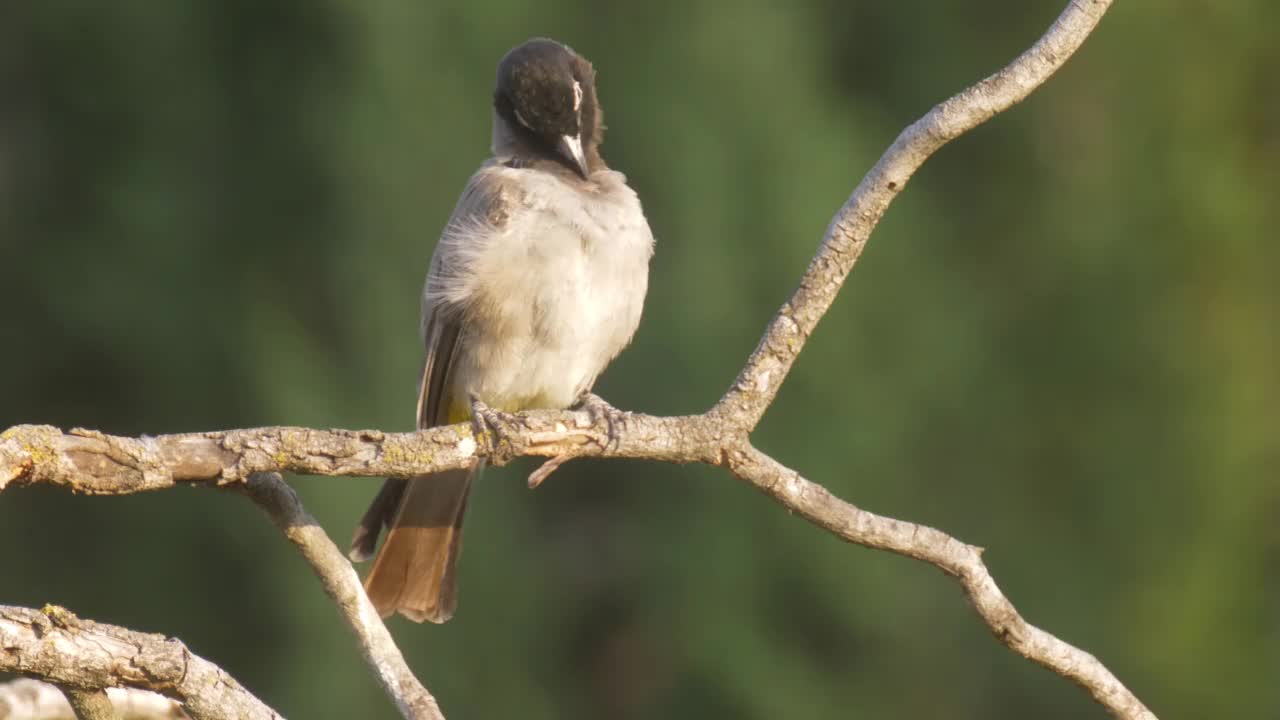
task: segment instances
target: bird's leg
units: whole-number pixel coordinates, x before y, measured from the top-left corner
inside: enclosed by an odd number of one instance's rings
[[[502,466],[510,462],[515,456],[515,447],[510,438],[509,427],[514,421],[514,414],[495,410],[484,403],[474,392],[470,397],[473,431],[477,438],[484,438],[488,448],[489,461],[496,466]]]
[[[603,423],[606,427],[607,441],[602,448],[607,452],[617,451],[621,444],[621,431],[625,430],[631,413],[618,409],[599,396],[589,391],[579,398],[576,407],[587,411],[595,425]]]

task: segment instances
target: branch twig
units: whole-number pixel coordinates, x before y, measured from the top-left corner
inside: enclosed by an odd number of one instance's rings
[[[833,218],[820,247],[797,288],[768,325],[762,339],[733,384],[713,412],[748,430],[754,429],[770,405],[807,340],[836,297],[885,211],[922,164],[942,146],[1021,101],[1056,72],[1085,41],[1110,6],[1112,0],[1070,0],[1069,5],[1040,39],[1003,69],[944,101],[900,133]]]
[[[1156,720],[1154,716],[1097,658],[1026,622],[999,588],[982,559],[983,549],[963,542],[937,529],[882,516],[857,508],[756,449],[748,446],[728,454],[729,470],[810,522],[849,542],[921,560],[958,579],[970,601],[995,637],[1015,652],[1077,683],[1117,717],[1132,720]]]
[[[90,691],[122,686],[151,690],[178,700],[193,720],[280,720],[280,716],[241,686],[236,680],[212,663],[191,652],[178,640],[81,619],[62,607],[46,606],[42,611],[0,605],[0,671],[44,679],[61,687]]]
[[[304,508],[296,494],[277,473],[264,473],[250,477],[246,484],[247,493],[271,518],[311,565],[328,595],[335,601],[357,638],[363,656],[388,695],[395,701],[403,717],[415,720],[444,720],[435,700],[413,674],[366,594],[356,573],[348,560]]]
[[[86,690],[68,687],[63,690],[65,696],[74,713],[77,720],[117,720],[117,715],[114,707],[104,689]]]

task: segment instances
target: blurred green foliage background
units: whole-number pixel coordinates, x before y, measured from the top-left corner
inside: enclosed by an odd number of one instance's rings
[[[506,49],[535,34],[560,38],[596,62],[609,131],[603,153],[639,191],[659,240],[646,315],[635,342],[597,387],[619,407],[660,414],[699,412],[720,396],[805,266],[830,216],[901,128],[942,98],[1009,61],[1052,22],[1061,1],[645,3],[541,2],[443,3],[276,0],[82,3],[4,3],[0,25],[0,425],[47,423],[131,434],[288,424],[409,430],[414,406],[419,288],[434,241],[468,175],[487,154],[493,69]],[[1280,711],[1280,484],[1280,242],[1279,4],[1122,0],[1068,67],[1027,102],[939,152],[894,205],[756,437],[766,450],[864,508],[940,527],[983,547],[999,583],[1030,620],[1095,653],[1158,712],[1170,717],[1275,717]],[[952,581],[922,564],[841,544],[715,470],[642,463],[573,462],[536,493],[523,489],[528,463],[487,473],[471,503],[459,617],[443,627],[391,624],[411,662],[452,718],[1075,718],[1103,716],[1079,689],[1014,656],[988,635]],[[0,494],[0,603],[59,603],[93,619],[179,636],[290,717],[393,717],[345,628],[301,559],[243,497],[196,488],[107,500],[32,488]],[[379,483],[373,479],[295,478],[308,506],[342,544]]]

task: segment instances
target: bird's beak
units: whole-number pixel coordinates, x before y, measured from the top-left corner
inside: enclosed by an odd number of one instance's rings
[[[587,179],[589,175],[589,171],[581,140],[580,135],[566,135],[561,136],[558,149],[563,155],[573,163],[583,179]]]

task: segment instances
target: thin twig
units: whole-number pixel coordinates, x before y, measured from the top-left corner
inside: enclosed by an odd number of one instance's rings
[[[62,690],[75,715],[77,720],[117,720],[117,714],[111,702],[104,689],[85,690],[68,687]]]
[[[562,465],[573,457],[572,456],[563,455],[550,458],[530,474],[527,481],[527,485],[529,489],[536,489],[552,474]]]
[[[811,333],[833,303],[881,217],[918,168],[942,146],[1026,98],[1062,66],[1085,41],[1111,5],[1111,0],[1072,0],[1047,32],[1031,47],[999,71],[941,103],[900,133],[834,216],[819,249],[794,292],[771,321],[759,343],[735,381],[715,408],[715,413],[748,430],[754,429],[772,402]]]
[[[413,674],[373,605],[369,600],[353,567],[312,516],[307,513],[293,489],[275,472],[252,475],[245,484],[248,493],[299,550],[318,576],[325,591],[337,604],[357,639],[364,659],[405,718],[412,720],[443,720],[443,716],[435,700]]]
[[[1026,622],[999,588],[982,560],[982,549],[963,542],[937,529],[882,516],[859,508],[831,494],[826,488],[809,480],[754,447],[747,446],[728,453],[728,467],[734,475],[756,487],[808,521],[849,542],[921,560],[958,579],[974,608],[996,638],[1019,654],[1077,683],[1117,717],[1132,720],[1157,720],[1155,716],[1094,656]]]

